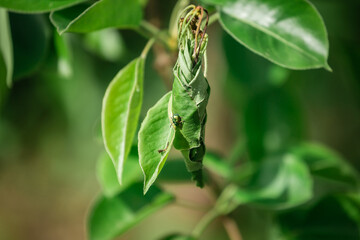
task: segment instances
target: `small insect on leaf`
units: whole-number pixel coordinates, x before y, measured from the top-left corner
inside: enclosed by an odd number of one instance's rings
[[[182,121],[182,119],[179,114],[174,114],[172,117],[172,124],[175,130],[178,129],[176,128],[182,129],[184,121]]]
[[[169,142],[167,142],[167,144],[165,148],[164,149],[160,149],[159,148],[158,153],[162,153],[161,154],[167,151],[168,145],[169,147]]]

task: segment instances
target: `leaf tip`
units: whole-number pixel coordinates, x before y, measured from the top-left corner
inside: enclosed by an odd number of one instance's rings
[[[155,181],[156,177],[154,180],[154,177],[153,177],[149,179],[145,176],[147,175],[144,175],[144,181],[143,194],[145,195],[148,191],[152,185]]]
[[[148,191],[151,185],[152,184],[146,183],[144,183],[143,194],[143,195],[147,195],[146,194]]]
[[[324,68],[325,69],[330,72],[331,72],[332,74],[333,70],[329,65],[328,63],[325,63]]]
[[[11,80],[7,80],[7,86],[9,89],[12,88],[12,80],[10,79]]]
[[[120,185],[122,185],[122,172],[123,171],[119,170],[117,172],[117,178]]]

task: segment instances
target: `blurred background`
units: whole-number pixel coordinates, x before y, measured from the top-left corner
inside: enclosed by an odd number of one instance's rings
[[[11,30],[14,47],[14,84],[5,97],[0,112],[0,239],[9,240],[34,239],[39,240],[86,239],[86,217],[90,206],[101,190],[96,177],[96,163],[104,150],[101,137],[100,118],[102,97],[109,82],[122,67],[140,54],[147,40],[134,31],[120,31],[109,29],[89,34],[65,34],[59,37],[46,14],[29,15],[10,13]],[[246,149],[246,155],[255,160],[262,158],[273,148],[285,148],[295,142],[307,141],[321,143],[337,152],[356,168],[360,168],[360,30],[360,1],[312,0],[314,4],[322,15],[329,34],[330,50],[329,63],[334,72],[324,70],[290,71],[274,65],[239,45],[215,23],[209,29],[208,61],[209,65],[208,79],[212,89],[208,110],[208,120],[206,138],[207,150],[222,156],[229,156],[237,145]],[[200,210],[184,208],[180,203],[165,208],[144,221],[118,239],[157,239],[167,233],[176,232],[189,232],[204,213]],[[151,52],[146,63],[144,103],[141,118],[145,116],[147,110],[168,90],[171,83],[171,69],[174,57],[157,44]],[[194,187],[192,183],[164,184],[166,189],[177,194],[181,199],[209,207],[214,200],[207,192]],[[159,27],[166,28],[175,0],[150,0],[146,10],[146,18]],[[248,222],[249,226],[240,229],[245,239],[266,239],[251,222],[257,221],[258,226],[264,218],[252,213],[250,220],[245,208],[239,223]],[[217,220],[206,232],[203,239],[227,239],[225,232]]]

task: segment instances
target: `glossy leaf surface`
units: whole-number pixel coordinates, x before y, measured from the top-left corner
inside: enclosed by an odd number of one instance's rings
[[[119,72],[111,82],[107,89],[103,100],[102,119],[102,130],[105,147],[115,166],[120,183],[121,183],[124,163],[130,151],[130,150],[136,130],[141,109],[143,94],[143,82],[144,60],[143,56],[134,60],[121,70]]]
[[[53,10],[64,8],[82,2],[87,1],[85,0],[60,0],[62,1],[56,0],[0,0],[0,7],[7,8],[12,11],[24,12],[28,13],[47,12]]]
[[[326,68],[330,69],[327,63],[328,51],[329,46],[325,27],[320,15],[317,11],[309,2],[302,0],[285,1],[277,0],[238,0],[229,2],[220,7],[220,21],[225,30],[238,41],[256,53],[279,65],[292,69]]]
[[[149,110],[141,126],[138,136],[139,158],[140,163],[144,176],[144,192],[145,194],[154,182],[162,169],[168,156],[170,150],[172,146],[175,134],[175,130],[170,123],[168,105],[172,94],[170,92],[165,95],[151,108]]]
[[[173,196],[167,193],[162,192],[159,188],[153,187],[146,196],[142,196],[142,184],[138,183],[133,185],[118,195],[112,198],[109,198],[101,196],[94,205],[91,211],[88,224],[89,234],[89,239],[94,240],[109,240],[120,235],[132,227],[151,214],[173,201]]]
[[[60,34],[61,34],[67,31],[72,32],[89,32],[105,28],[113,27],[122,28],[132,28],[138,26],[142,18],[142,9],[140,3],[136,0],[101,0],[103,1],[98,1],[91,5],[86,3],[74,6],[73,7],[51,13],[50,18],[52,22]]]

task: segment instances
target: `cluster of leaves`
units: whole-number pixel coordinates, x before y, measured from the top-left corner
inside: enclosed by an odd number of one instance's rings
[[[302,138],[294,126],[298,120],[296,110],[288,96],[279,89],[274,93],[265,92],[249,97],[245,114],[246,149],[250,157],[240,165],[239,160],[244,147],[241,143],[227,159],[209,153],[205,156],[204,165],[212,173],[221,176],[222,181],[217,183],[223,190],[209,215],[214,217],[229,214],[239,207],[250,206],[257,211],[270,212],[275,219],[271,224],[277,230],[272,239],[330,239],[329,233],[320,231],[327,217],[320,214],[327,206],[338,209],[339,223],[360,222],[360,200],[357,194],[359,182],[358,173],[335,153],[322,146],[311,143],[302,143]],[[136,135],[143,96],[144,67],[147,53],[155,40],[150,40],[141,55],[119,71],[108,87],[103,101],[102,124],[103,135],[107,152],[99,161],[98,176],[104,192],[93,206],[89,219],[89,235],[91,239],[111,239],[120,235],[150,214],[174,201],[174,197],[155,186],[143,197],[142,174],[139,164],[139,157],[146,155],[151,163],[143,172],[152,172],[145,180],[145,191],[154,182],[164,164],[165,159],[170,149],[167,144],[176,134],[169,125],[169,103],[172,96],[169,92],[148,112],[149,118],[144,121],[139,139],[139,149],[133,147],[134,136]],[[286,68],[301,70],[313,68],[323,68],[330,70],[327,60],[329,47],[326,30],[320,15],[308,1],[302,0],[283,1],[271,0],[202,0],[208,6],[214,20],[219,19],[221,26],[235,41],[276,64]],[[5,98],[7,86],[11,86],[13,77],[13,51],[7,11],[30,13],[50,12],[49,17],[59,34],[69,32],[86,33],[110,27],[142,31],[173,50],[174,37],[172,32],[177,23],[170,23],[170,32],[160,32],[143,20],[143,10],[147,0],[102,0],[98,1],[72,0],[61,1],[45,0],[22,1],[0,0],[0,44],[0,97]],[[163,175],[164,180],[185,180],[189,177],[185,169],[180,169],[176,162],[169,162],[166,170],[177,169],[177,174]],[[204,224],[198,224],[191,237],[171,236],[167,239],[186,239],[197,238],[202,234]],[[356,234],[358,226],[348,224],[337,233],[338,238],[347,234]],[[229,61],[230,72],[235,78],[239,76],[239,62]],[[231,61],[232,49],[225,43],[225,52]],[[59,57],[66,61],[69,53],[61,51]],[[178,8],[184,7],[189,1],[179,1]],[[56,36],[60,49],[64,38]],[[301,206],[297,211],[288,212],[284,210]],[[281,81],[282,77],[275,74],[273,81]],[[164,154],[159,154],[158,149],[166,149]],[[178,12],[176,7],[174,13],[176,19]],[[185,103],[184,108],[190,107]]]
[[[210,4],[215,4],[218,8],[220,21],[224,29],[238,41],[257,53],[282,66],[293,69],[303,69],[323,67],[330,70],[327,63],[328,45],[326,30],[320,16],[313,6],[303,1],[296,1],[290,4],[277,5],[271,0],[267,5],[256,1],[204,1]],[[103,114],[103,130],[105,145],[116,167],[120,183],[122,178],[123,166],[129,152],[135,133],[139,116],[142,97],[142,76],[143,68],[141,63],[135,63],[137,59],[119,72],[117,76],[112,82],[104,99]],[[196,136],[196,131],[184,137],[176,136],[166,127],[171,121],[171,116],[183,109],[189,109],[193,101],[182,101],[176,109],[172,108],[169,115],[166,105],[170,98],[174,98],[169,95],[160,100],[149,113],[143,124],[139,136],[139,155],[145,179],[144,188],[144,193],[155,180],[164,164],[174,139],[176,149],[199,148],[199,141]],[[191,123],[191,112],[183,113],[186,129],[181,134],[197,129]],[[202,88],[198,92],[202,92],[200,98],[206,98],[207,87],[200,84],[194,83]],[[177,139],[187,139],[186,143],[189,147],[179,145]],[[164,154],[160,155],[156,152],[160,149],[165,149]],[[175,85],[182,82],[174,80],[174,89],[180,89]],[[191,163],[189,157],[190,153],[184,153],[185,158]],[[180,49],[179,60],[183,55],[184,49]],[[292,19],[286,21],[278,22],[278,19]],[[183,69],[191,69],[193,66],[184,66]],[[191,138],[195,138],[195,144],[191,144]],[[289,11],[296,8],[300,13]],[[193,167],[192,171],[196,171],[200,167]],[[188,83],[194,78],[189,75]],[[199,126],[203,123],[198,120],[196,124]],[[141,58],[142,60],[146,54],[147,48]],[[272,9],[271,13],[266,12],[268,8]],[[293,31],[294,27],[298,27],[298,31]],[[289,13],[294,14],[290,18]],[[177,71],[175,66],[175,77]],[[285,12],[288,15],[282,16]],[[201,116],[200,119],[207,119]],[[250,32],[245,32],[246,28]]]

